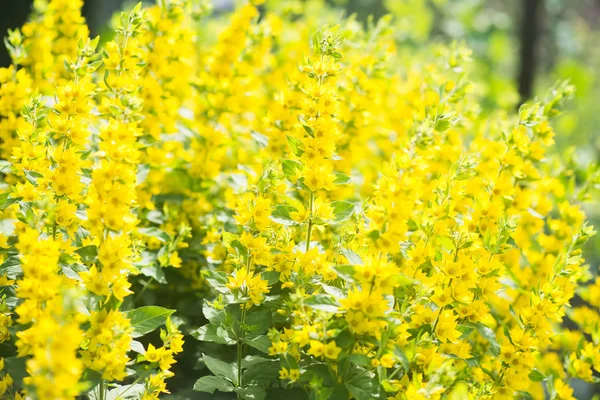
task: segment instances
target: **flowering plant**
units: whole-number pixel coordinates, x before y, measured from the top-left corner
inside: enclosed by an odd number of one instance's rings
[[[71,399],[84,395],[91,399],[155,399],[168,392],[166,378],[194,377],[193,390],[204,393],[224,392],[241,399],[303,398],[318,399],[478,399],[533,398],[572,399],[571,377],[594,382],[600,367],[600,285],[585,265],[580,248],[593,233],[579,204],[599,181],[593,166],[579,182],[554,149],[551,121],[573,89],[560,82],[542,99],[517,110],[482,111],[476,84],[469,79],[471,51],[461,44],[429,46],[408,57],[394,40],[390,16],[363,26],[352,18],[340,21],[322,2],[246,2],[227,17],[208,17],[210,9],[193,1],[163,0],[145,10],[139,5],[121,15],[110,40],[90,39],[80,11],[82,0],[38,1],[30,22],[6,38],[14,65],[0,70],[0,123],[3,184],[0,283],[1,394],[7,398]],[[578,325],[581,331],[570,331],[560,325],[565,317]],[[580,295],[590,306],[569,307],[573,296]]]

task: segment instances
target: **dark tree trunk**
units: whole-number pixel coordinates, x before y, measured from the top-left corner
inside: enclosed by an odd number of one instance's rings
[[[100,34],[103,27],[107,20],[109,20],[113,13],[117,11],[122,7],[124,0],[84,0],[84,5],[82,9],[82,13],[84,16],[90,30],[90,37],[94,37]],[[135,0],[133,4],[138,3]]]
[[[520,98],[522,103],[528,100],[532,97],[537,63],[537,50],[539,39],[541,17],[541,13],[543,9],[543,0],[522,0],[523,8],[520,37],[521,41],[520,56],[520,70],[518,82]]]
[[[0,67],[5,67],[9,66],[11,62],[10,57],[4,43],[4,38],[6,37],[8,29],[14,29],[22,26],[26,20],[33,2],[26,0],[15,0],[11,1],[4,1],[0,2],[0,33],[1,37],[0,44]]]

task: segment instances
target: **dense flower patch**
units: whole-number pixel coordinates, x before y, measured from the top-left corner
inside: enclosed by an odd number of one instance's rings
[[[470,51],[461,44],[433,45],[411,55],[396,43],[388,16],[364,27],[352,18],[342,20],[321,2],[246,2],[228,16],[211,17],[209,8],[195,2],[165,0],[145,9],[139,5],[119,17],[113,38],[91,39],[80,11],[82,0],[38,1],[29,22],[6,38],[14,65],[0,70],[1,237],[0,392],[3,398],[72,399],[84,394],[91,399],[156,399],[171,391],[182,398],[199,398],[204,393],[224,392],[241,399],[542,399],[572,399],[571,378],[594,382],[600,369],[600,283],[584,264],[580,248],[593,233],[580,206],[594,184],[575,177],[553,146],[552,120],[573,89],[566,83],[556,84],[545,98],[512,111],[483,112],[476,82],[469,81]],[[586,301],[586,306],[569,306],[575,294]],[[579,328],[565,329],[566,319]]]

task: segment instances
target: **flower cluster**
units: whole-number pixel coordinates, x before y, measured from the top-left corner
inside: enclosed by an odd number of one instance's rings
[[[143,350],[143,344],[133,340],[165,324],[169,333],[164,335],[173,355],[182,350],[182,336],[169,317],[174,311],[156,306],[136,307],[135,302],[124,304],[125,298],[131,294],[129,276],[139,274],[143,266],[136,266],[143,243],[137,216],[138,173],[144,110],[143,90],[146,73],[144,66],[158,37],[168,26],[157,31],[139,6],[122,16],[114,39],[98,50],[99,38],[91,39],[81,14],[82,1],[37,2],[32,20],[19,31],[11,32],[7,41],[14,65],[1,71],[3,152],[3,171],[6,189],[2,196],[3,258],[2,341],[14,340],[17,352],[4,359],[2,394],[11,398],[71,399],[91,390],[100,398],[107,398],[109,391],[126,392],[132,384],[121,386],[113,382],[145,378],[149,383],[146,398],[157,398],[157,393],[166,391],[163,380],[173,375],[168,369],[175,361],[138,371],[128,370],[132,349]],[[178,1],[156,5],[149,13],[156,15],[184,8]],[[155,58],[168,57],[162,52],[153,54]],[[24,377],[14,383],[12,376]]]
[[[13,399],[132,398],[150,400],[180,390],[232,393],[240,399],[299,398],[324,399],[496,399],[531,398],[574,399],[571,378],[594,382],[600,367],[600,281],[585,264],[581,246],[593,235],[580,200],[589,198],[599,176],[574,170],[554,147],[552,120],[574,89],[566,83],[556,84],[545,97],[514,110],[480,108],[483,98],[470,76],[471,51],[462,44],[432,45],[408,53],[396,39],[391,16],[362,24],[351,18],[340,21],[335,10],[320,1],[247,1],[229,14],[208,17],[211,8],[197,1],[163,0],[145,9],[138,5],[116,18],[112,37],[90,39],[81,12],[82,0],[37,1],[30,21],[6,39],[14,65],[0,69],[0,380],[0,397]],[[570,307],[573,297],[580,296],[581,305]]]

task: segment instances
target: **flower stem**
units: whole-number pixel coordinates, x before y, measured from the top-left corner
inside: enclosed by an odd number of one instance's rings
[[[101,379],[99,385],[99,400],[105,400],[106,398],[106,388],[104,379]]]
[[[240,324],[238,336],[237,347],[237,371],[238,379],[237,386],[241,388],[243,384],[242,377],[242,366],[243,340],[244,332],[243,325],[245,321],[246,313],[246,304],[243,304],[242,308],[242,312],[240,320]],[[242,398],[239,392],[236,397],[239,400]]]
[[[238,336],[237,345],[237,359],[238,387],[242,387],[243,382],[242,379],[242,367],[243,345],[243,341],[245,333],[243,326],[245,322],[247,307],[245,303],[242,306],[242,311],[239,324]],[[252,256],[248,255],[246,265],[246,271],[248,275],[250,273],[251,263],[251,257]],[[237,396],[238,400],[241,399],[241,395],[238,392]]]
[[[314,197],[314,193],[312,190],[310,194],[309,211],[309,217],[307,234],[306,238],[306,242],[305,253],[306,251],[307,253],[310,248],[311,236],[313,224],[313,219]]]
[[[144,372],[144,373],[139,375],[134,382],[130,384],[127,388],[127,389],[122,392],[119,393],[119,398],[129,391],[136,384],[142,380],[150,374],[151,370],[152,369],[149,369]]]

